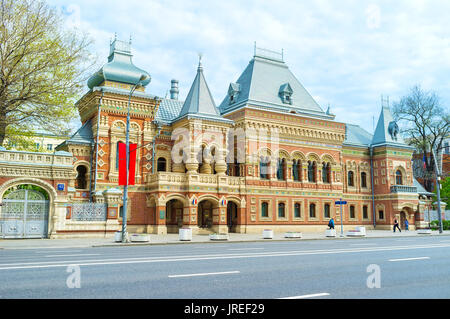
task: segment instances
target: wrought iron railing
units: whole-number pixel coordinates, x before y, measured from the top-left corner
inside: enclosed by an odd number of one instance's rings
[[[107,205],[103,203],[73,203],[72,206],[71,219],[75,221],[105,221],[107,217]]]

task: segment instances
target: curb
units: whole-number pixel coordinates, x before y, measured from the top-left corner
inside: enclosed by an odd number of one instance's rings
[[[93,245],[90,247],[110,247],[133,246],[172,245],[200,244],[212,244],[235,243],[244,243],[267,242],[286,242],[303,241],[326,240],[337,240],[354,239],[385,238],[392,238],[392,236],[374,236],[372,237],[346,237],[314,238],[300,239],[296,238],[288,239],[266,239],[244,240],[237,240],[215,241],[205,241],[201,242],[193,241],[185,241],[163,242],[132,243],[120,243],[120,242],[108,244]],[[395,236],[395,238],[402,237],[402,238],[415,237],[429,237],[433,234],[417,234],[414,236],[410,235],[404,236]],[[437,236],[450,236],[450,234],[441,234]]]

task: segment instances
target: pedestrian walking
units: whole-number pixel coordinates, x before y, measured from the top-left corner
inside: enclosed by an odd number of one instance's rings
[[[396,230],[397,227],[400,233],[401,231],[401,230],[399,226],[398,220],[395,218],[394,221],[394,226],[393,230],[395,234]]]
[[[405,219],[405,230],[408,231],[409,229],[409,223],[407,219]]]
[[[329,221],[328,225],[329,229],[334,229],[334,220],[332,217]]]

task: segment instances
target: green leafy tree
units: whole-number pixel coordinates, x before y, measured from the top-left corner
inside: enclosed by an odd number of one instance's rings
[[[446,210],[450,209],[450,177],[448,177],[440,181],[441,186],[440,193],[440,195],[441,201],[446,203]],[[437,200],[437,195],[435,195],[434,199]],[[437,194],[436,191],[435,189],[434,193]]]
[[[444,108],[441,104],[439,96],[435,92],[424,91],[420,86],[416,85],[410,90],[409,94],[401,98],[399,102],[393,104],[393,114],[395,118],[399,123],[402,132],[409,144],[415,147],[418,152],[425,155],[426,168],[422,176],[426,182],[424,186],[429,191],[431,191],[434,172],[434,159],[429,154],[431,149],[437,150],[442,148],[443,139],[450,133],[450,115],[448,108]]]
[[[64,25],[64,20],[57,10],[38,0],[0,0],[0,146],[7,137],[25,145],[28,137],[37,129],[43,129],[56,134],[67,134],[70,130],[69,121],[77,116],[74,104],[75,99],[81,92],[82,85],[86,78],[87,72],[94,65],[85,61],[92,61],[88,49],[92,41],[85,35],[74,29],[68,30]]]

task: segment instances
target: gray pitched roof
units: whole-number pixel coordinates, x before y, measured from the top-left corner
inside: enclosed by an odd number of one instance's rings
[[[176,121],[185,117],[190,117],[204,119],[218,120],[226,122],[233,122],[221,116],[219,111],[215,104],[210,91],[203,74],[203,68],[199,62],[196,76],[194,80],[190,90],[188,94],[181,110],[178,116],[174,121]]]
[[[221,113],[224,114],[239,108],[247,104],[251,104],[265,109],[288,112],[292,110],[305,115],[332,119],[331,115],[327,115],[289,69],[287,65],[281,60],[271,59],[255,55],[237,81],[240,86],[240,91],[236,99],[231,104],[229,95],[227,95],[219,106]],[[285,104],[280,96],[279,92],[287,89],[288,85],[292,90],[292,104]]]
[[[404,141],[400,134],[398,126],[395,121],[391,113],[389,106],[383,106],[377,124],[371,144],[374,146],[385,145],[400,146],[409,148]]]
[[[419,183],[415,177],[413,177],[413,187],[414,185],[417,189],[417,193],[420,195],[431,196],[435,194],[430,192],[429,192]]]
[[[362,128],[360,126],[351,124],[345,124],[346,126],[346,136],[345,140],[343,144],[345,145],[354,146],[369,147],[371,143],[372,139],[373,136]]]
[[[55,149],[58,150],[61,146],[71,144],[93,144],[94,142],[92,130],[92,126],[91,119],[87,121],[77,130],[77,132],[72,135],[72,137],[57,146]]]
[[[162,99],[162,100],[159,107],[157,112],[155,118],[157,121],[169,124],[179,115],[184,103],[184,101],[177,100],[171,99]]]

